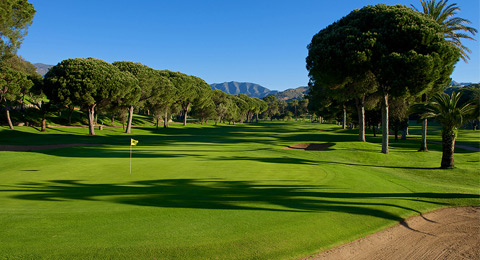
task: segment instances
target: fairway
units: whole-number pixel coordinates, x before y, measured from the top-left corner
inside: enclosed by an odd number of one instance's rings
[[[374,138],[368,134],[366,143],[357,142],[357,130],[343,130],[335,125],[299,122],[267,122],[221,126],[190,124],[186,127],[174,124],[168,129],[156,129],[152,127],[134,128],[131,135],[123,134],[121,128],[109,128],[89,137],[87,128],[50,128],[46,134],[29,127],[17,127],[14,131],[0,127],[0,143],[7,145],[33,145],[86,143],[95,145],[31,151],[27,152],[1,151],[0,188],[0,259],[296,259],[308,256],[394,225],[405,218],[443,207],[480,205],[480,153],[459,149],[455,153],[455,169],[440,170],[441,145],[429,144],[429,152],[417,152],[420,142],[413,140],[391,142],[390,155],[381,154],[381,136]],[[283,149],[299,143],[329,144],[321,151]],[[131,175],[129,171],[130,137],[140,142],[133,147]]]

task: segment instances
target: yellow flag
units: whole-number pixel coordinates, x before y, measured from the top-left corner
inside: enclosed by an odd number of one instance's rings
[[[133,146],[138,145],[136,144],[140,141],[133,139],[131,139],[131,145]]]

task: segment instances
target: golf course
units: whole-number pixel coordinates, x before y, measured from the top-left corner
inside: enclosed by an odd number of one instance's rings
[[[442,144],[429,143],[429,152],[419,152],[420,127],[411,127],[409,139],[396,142],[391,138],[389,155],[381,153],[381,136],[367,132],[367,142],[358,142],[358,130],[342,129],[339,125],[292,121],[261,121],[257,123],[229,125],[197,124],[191,123],[187,126],[175,124],[163,130],[152,126],[134,127],[131,134],[125,134],[121,128],[106,128],[89,137],[87,127],[49,127],[45,133],[34,127],[0,127],[1,158],[0,183],[0,259],[300,259],[394,226],[407,218],[442,208],[464,206],[480,206],[480,152],[455,148],[455,168],[441,170]],[[459,129],[457,144],[479,148],[480,131]],[[440,126],[431,125],[428,140],[440,140]],[[316,144],[317,149],[286,149],[300,144]],[[79,145],[54,149],[41,145],[66,145]],[[22,147],[22,151],[8,151],[7,147]],[[130,146],[131,138],[139,141],[136,146]]]

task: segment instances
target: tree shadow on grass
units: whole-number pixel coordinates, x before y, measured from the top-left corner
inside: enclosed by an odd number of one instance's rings
[[[228,157],[223,157],[215,158],[215,160],[236,161],[236,160],[241,161],[256,161],[265,163],[286,164],[296,164],[317,165],[319,166],[323,164],[332,164],[352,166],[369,167],[383,168],[402,169],[408,169],[431,170],[437,170],[441,167],[420,167],[400,166],[380,165],[366,164],[356,163],[342,162],[319,160],[313,160],[300,158],[290,157],[284,156],[286,157],[249,157],[245,156],[241,157],[240,156]]]
[[[93,136],[88,136],[88,130],[73,130],[69,128],[49,128],[49,133],[22,131],[9,131],[0,129],[1,134],[0,141],[4,144],[18,144],[39,145],[48,144],[81,143],[110,144],[117,145],[127,144],[130,138],[141,139],[141,145],[148,145],[152,146],[163,145],[169,145],[173,143],[184,142],[193,142],[213,144],[246,143],[254,143],[275,144],[282,140],[295,141],[309,139],[314,142],[316,134],[304,134],[311,133],[313,129],[305,130],[297,129],[295,125],[291,126],[287,124],[262,122],[261,124],[228,126],[224,125],[220,126],[190,127],[174,127],[165,129],[161,128],[157,130],[153,127],[137,127],[132,131],[132,135],[123,133],[122,131],[112,130],[107,128],[102,131],[96,130],[97,135]],[[293,128],[299,134],[288,137],[284,137],[285,129]],[[140,132],[148,132],[152,134],[136,134]]]
[[[180,153],[180,151],[174,151],[173,153],[169,153],[164,151],[160,151],[148,149],[142,149],[142,147],[138,147],[132,148],[132,152],[130,152],[130,148],[125,148],[121,149],[117,148],[113,149],[112,148],[98,147],[83,146],[81,147],[77,147],[71,148],[68,153],[64,150],[57,149],[34,151],[56,156],[69,157],[94,158],[124,158],[128,159],[131,154],[133,158],[176,158],[187,157],[191,158],[196,157],[202,157],[206,155],[204,155],[193,153]],[[204,153],[203,151],[199,151],[200,153]]]
[[[61,202],[74,200],[95,201],[100,201],[140,206],[172,208],[246,210],[276,211],[285,212],[340,212],[358,215],[370,216],[397,221],[402,221],[401,217],[392,213],[389,209],[401,209],[421,214],[417,210],[404,206],[400,202],[406,200],[417,201],[425,201],[430,203],[441,204],[443,199],[450,201],[454,199],[478,198],[478,194],[442,193],[362,193],[340,192],[330,187],[315,185],[283,184],[277,185],[267,185],[251,181],[227,181],[215,179],[198,180],[194,179],[159,179],[157,180],[137,181],[124,184],[91,184],[73,180],[57,180],[44,183],[29,182],[13,186],[5,186],[0,192],[17,192],[11,197],[20,200]]]

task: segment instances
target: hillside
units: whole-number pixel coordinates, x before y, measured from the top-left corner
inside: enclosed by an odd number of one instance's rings
[[[297,87],[299,88],[292,89],[288,89],[284,91],[278,92],[273,94],[277,99],[282,101],[286,101],[288,102],[292,100],[292,99],[303,100],[305,95],[308,93],[308,87]]]
[[[468,82],[460,82],[462,83],[457,82],[454,80],[451,81],[451,86],[457,87],[461,87],[468,86],[472,84],[474,83]]]
[[[245,94],[251,97],[263,98],[264,97],[275,93],[278,91],[272,91],[258,84],[245,82],[240,82],[230,81],[232,82],[216,83],[211,84],[212,89],[218,89],[228,94],[235,95],[241,94]]]
[[[280,91],[272,90],[266,88],[258,84],[252,83],[243,82],[239,82],[231,81],[233,82],[215,83],[211,84],[212,89],[218,89],[228,94],[236,95],[241,94],[245,94],[252,97],[262,98],[270,95],[274,96],[279,100],[289,101],[293,99],[302,100],[308,92],[308,87],[300,87],[293,89],[288,89],[284,91]]]
[[[43,76],[47,73],[50,68],[54,66],[55,65],[49,65],[41,63],[34,63],[36,64],[32,64],[37,68],[37,73],[38,73],[42,76]]]

